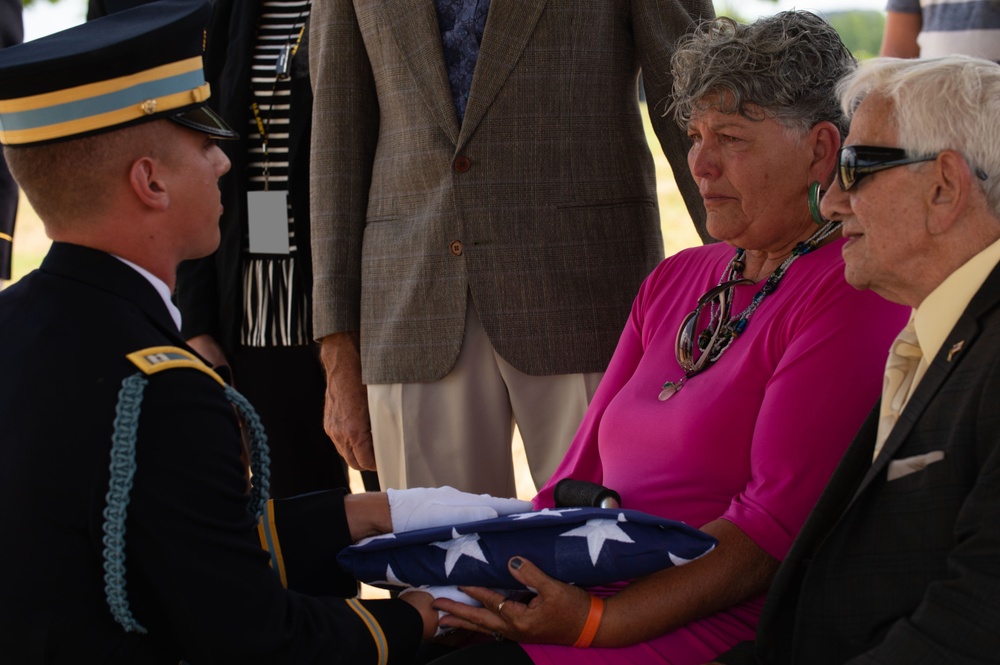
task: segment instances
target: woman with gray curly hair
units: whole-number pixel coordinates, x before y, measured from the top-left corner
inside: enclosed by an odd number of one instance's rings
[[[833,28],[815,15],[793,10],[744,26],[724,17],[704,24],[678,44],[672,63],[675,81],[673,111],[692,139],[688,163],[705,202],[709,230],[721,243],[689,249],[665,260],[643,283],[615,354],[565,460],[533,502],[538,509],[553,507],[553,487],[564,477],[601,483],[620,492],[623,506],[694,525],[718,538],[718,546],[704,557],[612,588],[584,589],[552,579],[521,556],[509,561],[511,574],[538,594],[525,603],[488,589],[462,589],[484,605],[480,609],[439,598],[434,607],[449,613],[440,624],[490,633],[513,640],[472,647],[441,659],[437,663],[702,664],[741,640],[751,639],[772,577],[841,456],[879,394],[885,356],[908,311],[845,283],[839,226],[819,216],[818,193],[832,179],[846,123],[835,96],[836,82],[856,65]]]

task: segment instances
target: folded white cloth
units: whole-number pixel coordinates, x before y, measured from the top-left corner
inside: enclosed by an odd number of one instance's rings
[[[393,532],[399,532],[492,519],[500,516],[532,511],[532,503],[516,499],[492,497],[486,494],[473,494],[460,491],[448,486],[436,488],[415,488],[402,490],[388,489],[387,493],[390,508]]]

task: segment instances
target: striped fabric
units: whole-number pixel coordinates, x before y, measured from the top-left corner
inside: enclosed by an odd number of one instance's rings
[[[345,601],[350,608],[356,613],[368,629],[376,645],[378,657],[378,665],[386,665],[388,662],[388,643],[381,626],[375,618],[357,598],[352,598]]]
[[[906,13],[921,13],[922,25],[918,40],[921,58],[938,57],[953,54],[963,54],[992,60],[1000,62],[1000,0],[888,0],[886,11]]]
[[[310,0],[266,0],[263,5],[253,59],[251,84],[267,140],[267,159],[256,115],[248,108],[248,124],[245,129],[250,140],[249,159],[246,175],[248,191],[288,191],[288,163],[290,78],[278,78],[276,67],[282,50],[296,47],[310,10]],[[304,345],[311,342],[311,314],[307,294],[303,293],[296,273],[298,248],[296,243],[292,210],[288,207],[289,255],[249,254],[249,237],[244,238],[243,282],[244,312],[240,341],[244,346],[261,347]]]
[[[348,547],[337,556],[338,564],[360,581],[385,589],[398,590],[406,587],[463,585],[522,590],[527,588],[510,574],[507,563],[513,556],[522,556],[556,579],[585,587],[596,587],[631,579],[674,566],[684,565],[710,552],[718,543],[714,537],[680,522],[633,510],[596,508],[560,508],[512,514],[489,519],[373,536]]]

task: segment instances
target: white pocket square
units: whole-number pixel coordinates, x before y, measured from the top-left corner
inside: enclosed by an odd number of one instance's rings
[[[924,469],[931,464],[938,462],[944,459],[945,455],[944,451],[938,450],[924,454],[891,461],[888,466],[887,477],[887,481],[893,481]]]

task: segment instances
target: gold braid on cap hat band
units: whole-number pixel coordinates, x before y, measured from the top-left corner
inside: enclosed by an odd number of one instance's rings
[[[21,98],[0,101],[0,143],[11,145],[34,143],[83,134],[127,123],[157,113],[161,113],[203,102],[210,97],[210,86],[204,79],[200,55],[126,76]]]

